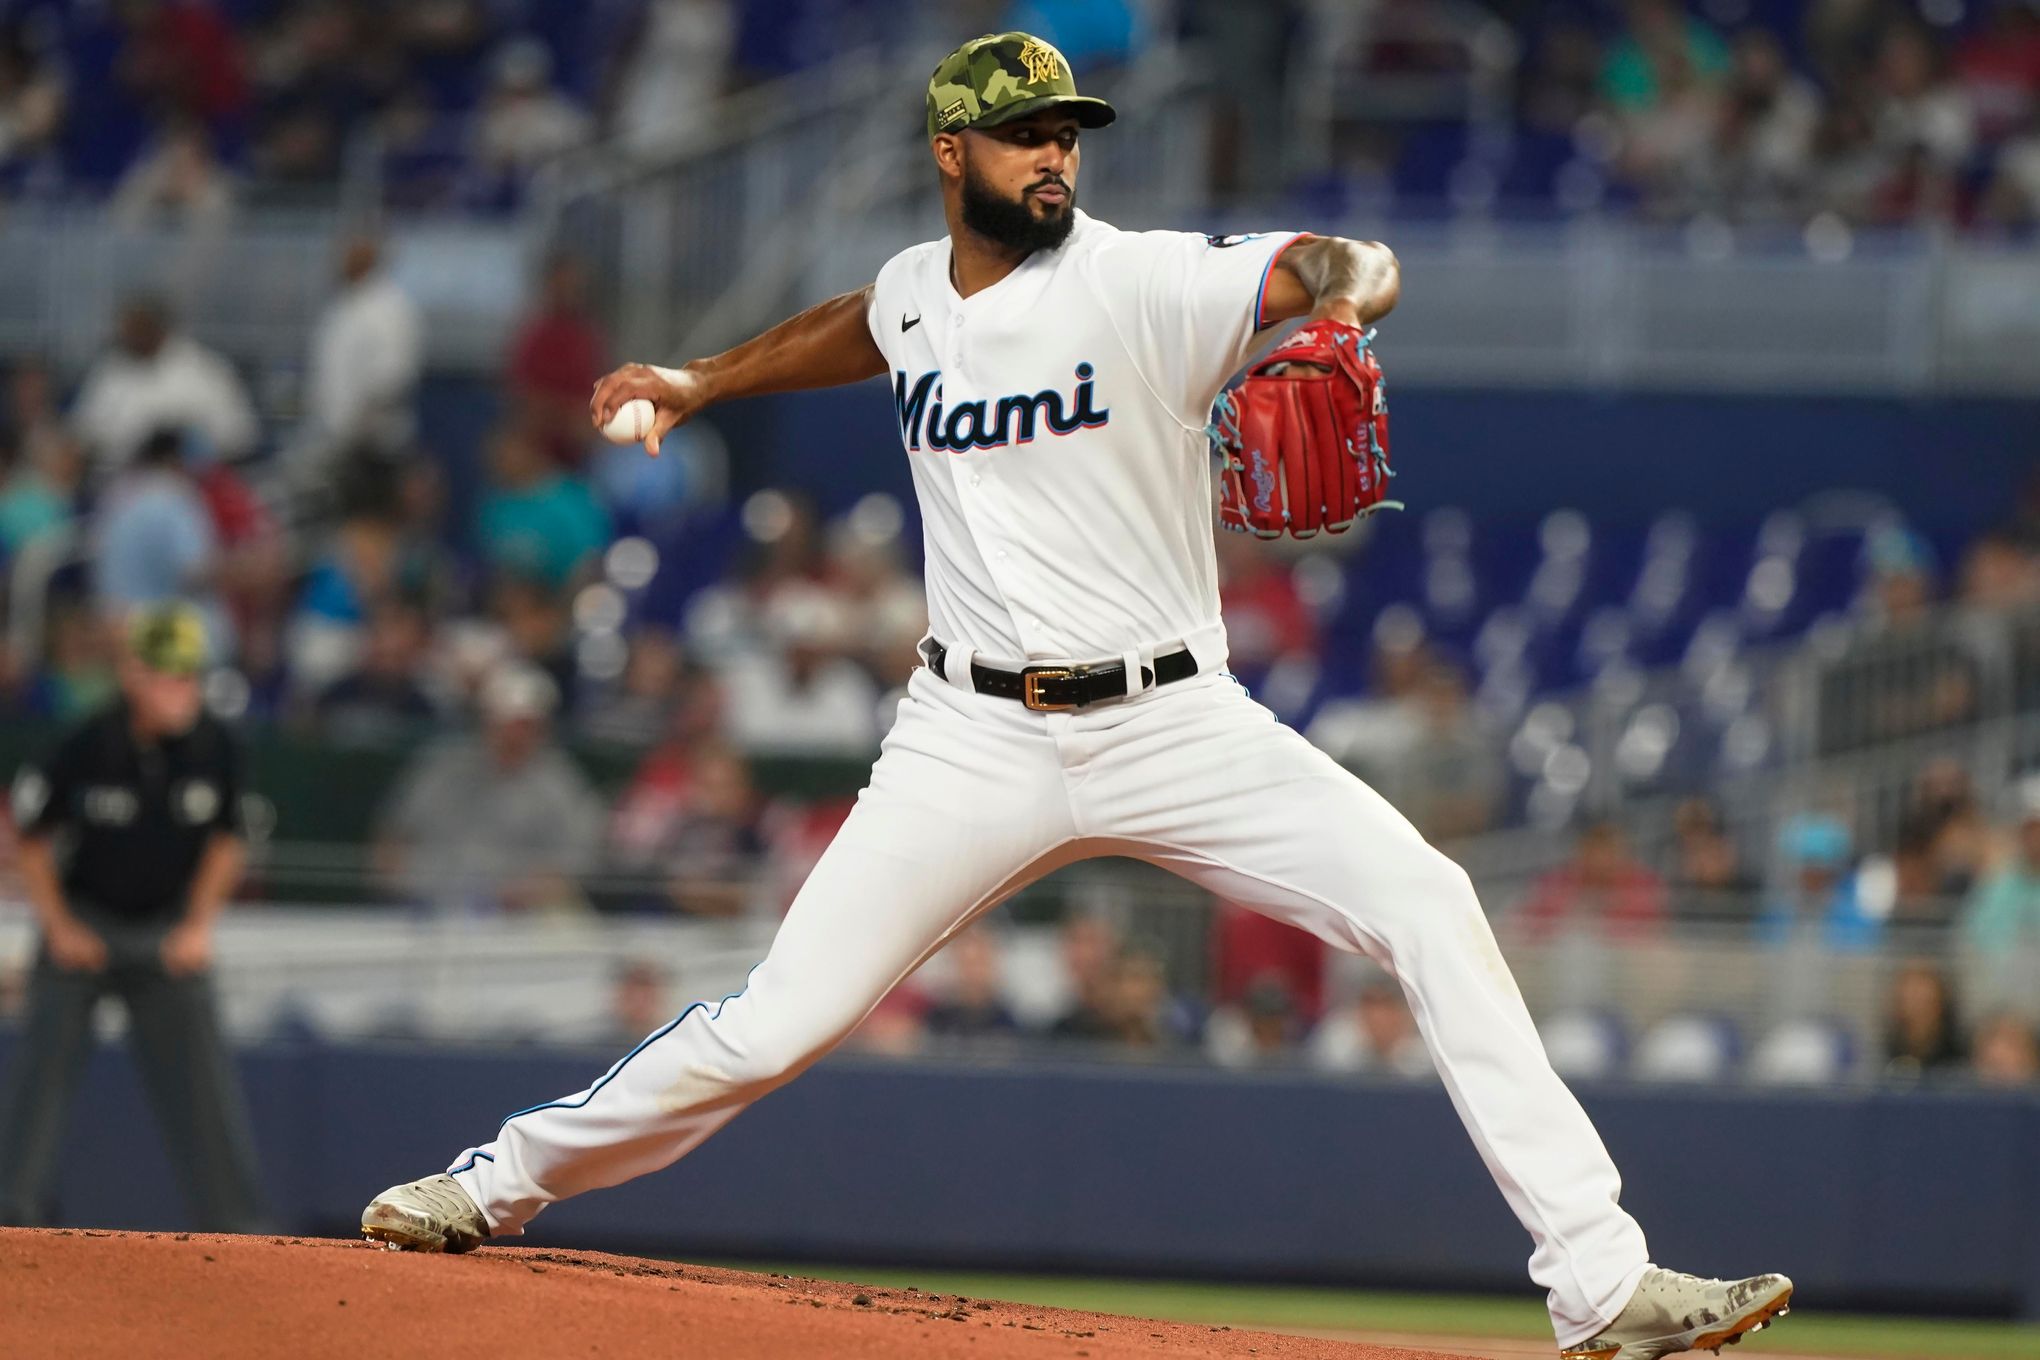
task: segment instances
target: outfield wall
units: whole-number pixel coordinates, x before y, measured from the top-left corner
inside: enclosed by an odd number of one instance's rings
[[[1466,1141],[1441,1088],[1316,1077],[1116,1065],[991,1067],[835,1059],[764,1102],[679,1168],[547,1211],[530,1240],[704,1256],[1314,1281],[1386,1286],[1521,1290],[1528,1246]],[[2040,1094],[1897,1090],[1797,1093],[1609,1087],[1582,1093],[1626,1175],[1625,1203],[1643,1220],[1658,1259],[1710,1275],[1782,1268],[1797,1278],[1808,1304],[2040,1313]],[[315,1046],[256,1048],[242,1057],[277,1227],[297,1232],[346,1232],[368,1194],[442,1166],[508,1112],[586,1085],[614,1056],[535,1050],[445,1052]],[[81,1226],[155,1228],[188,1226],[125,1053],[102,1049],[83,1083],[61,1186],[64,1221]],[[12,1051],[0,1036],[0,1074]]]

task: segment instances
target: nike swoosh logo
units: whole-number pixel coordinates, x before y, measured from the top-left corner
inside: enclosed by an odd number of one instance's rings
[[[916,316],[910,319],[903,316],[901,324],[901,332],[904,333],[919,325],[922,317]]]

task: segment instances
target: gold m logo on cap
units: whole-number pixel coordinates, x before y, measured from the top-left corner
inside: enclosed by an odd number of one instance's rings
[[[1019,61],[1027,68],[1029,84],[1040,84],[1053,82],[1064,78],[1064,65],[1060,55],[1054,48],[1031,38],[1022,48],[1018,56]]]

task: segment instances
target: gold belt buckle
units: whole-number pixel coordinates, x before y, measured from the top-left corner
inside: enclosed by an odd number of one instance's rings
[[[1044,712],[1066,711],[1075,709],[1078,705],[1074,703],[1051,703],[1039,700],[1037,684],[1042,680],[1073,679],[1076,673],[1072,668],[1029,668],[1022,671],[1024,706],[1030,710]]]

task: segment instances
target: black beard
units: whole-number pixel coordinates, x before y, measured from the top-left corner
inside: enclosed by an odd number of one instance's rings
[[[1058,249],[1066,240],[1074,228],[1075,192],[1071,187],[1067,202],[1044,217],[1036,217],[1024,195],[1019,201],[1004,199],[980,181],[966,162],[963,168],[961,195],[962,222],[969,230],[1001,247],[1021,253]]]

